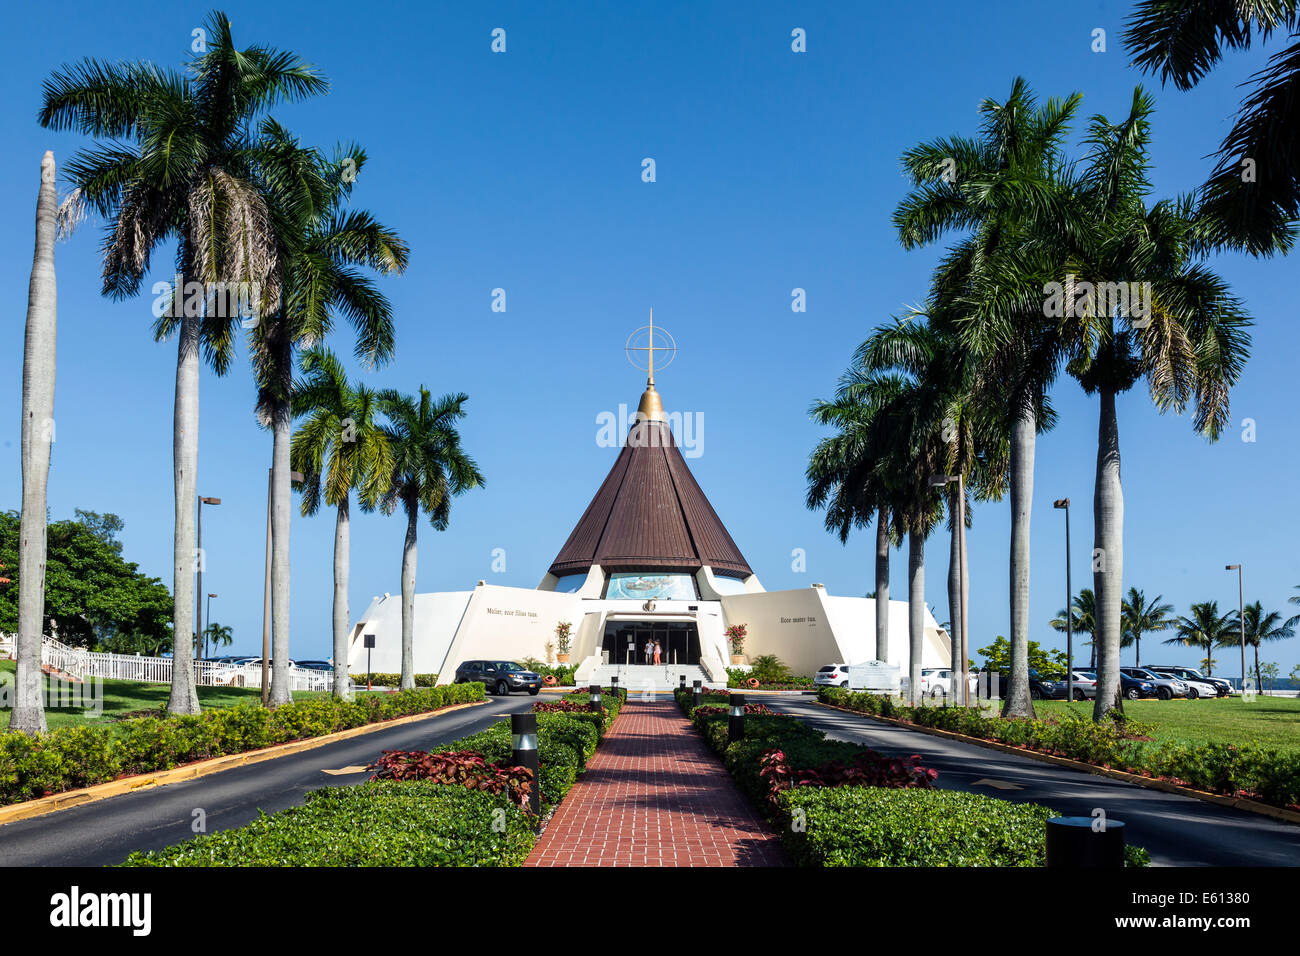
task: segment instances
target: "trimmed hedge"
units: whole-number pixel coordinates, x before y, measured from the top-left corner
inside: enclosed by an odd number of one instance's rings
[[[307,804],[262,817],[245,826],[204,836],[157,851],[132,854],[122,866],[511,866],[523,863],[536,842],[532,820],[502,794],[496,795],[452,785],[424,782],[374,781],[351,787],[329,787],[307,793]]]
[[[0,732],[0,806],[109,781],[123,775],[160,771],[185,763],[323,735],[392,718],[436,710],[446,706],[483,700],[483,685],[476,683],[425,688],[382,695],[363,695],[350,702],[328,697],[295,701],[271,710],[252,704],[209,710],[195,716],[140,717],[105,725],[60,728],[35,737],[16,732]]]
[[[400,673],[374,673],[370,675],[370,682],[373,687],[398,687],[400,683]],[[413,675],[415,680],[416,687],[434,687],[437,683],[438,673],[418,673]],[[364,672],[359,674],[354,673],[350,675],[357,688],[366,686],[367,676]]]
[[[893,718],[1129,772],[1165,778],[1193,788],[1226,795],[1245,795],[1283,808],[1300,804],[1300,754],[1247,745],[1215,744],[1191,745],[1166,743],[1157,747],[1150,744],[1151,727],[1132,721],[1098,723],[1076,716],[1054,721],[987,717],[975,708],[908,706],[887,697],[835,688],[822,688],[818,693],[819,701],[852,710]]]
[[[869,787],[802,787],[783,792],[778,798],[784,815],[783,842],[797,864],[809,866],[1044,866],[1046,820],[1057,812],[1037,804],[1016,804],[986,796],[955,791]]]

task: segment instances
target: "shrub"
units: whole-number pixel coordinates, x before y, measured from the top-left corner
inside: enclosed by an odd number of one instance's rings
[[[421,751],[384,751],[374,765],[366,769],[376,771],[371,780],[420,780],[456,785],[492,794],[505,794],[512,804],[526,810],[529,806],[529,797],[533,784],[531,771],[523,767],[488,764],[481,755],[472,751],[450,751],[432,754]]]
[[[377,781],[350,787],[326,788],[309,793],[305,805],[262,816],[246,826],[207,835],[159,851],[131,854],[123,866],[511,866],[521,864],[536,842],[531,820],[507,796],[428,782]]]
[[[815,788],[803,787],[789,790],[780,796],[784,843],[797,864],[813,866],[1042,866],[1045,862],[1045,825],[1055,811],[1035,804],[1016,804],[981,795],[952,791],[866,787]]]
[[[421,688],[392,694],[366,695],[350,702],[327,697],[293,701],[270,711],[252,704],[205,711],[201,715],[147,716],[118,721],[115,725],[61,728],[32,738],[17,732],[0,732],[0,804],[13,803],[109,781],[123,774],[147,773],[214,756],[244,752],[282,742],[325,735],[349,727],[483,699],[483,685],[474,683]]]
[[[378,687],[398,687],[400,683],[400,673],[389,673],[374,673],[369,675],[371,685]],[[418,673],[413,676],[417,687],[434,687],[437,683],[438,673]],[[355,685],[359,687],[365,687],[367,683],[367,676],[364,672],[359,674],[355,673],[350,675]]]

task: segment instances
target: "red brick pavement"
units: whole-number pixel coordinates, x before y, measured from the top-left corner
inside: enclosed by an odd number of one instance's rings
[[[671,700],[643,701],[629,699],[582,775],[558,809],[525,864],[532,866],[780,866],[789,863],[777,837],[736,787],[728,773]]]

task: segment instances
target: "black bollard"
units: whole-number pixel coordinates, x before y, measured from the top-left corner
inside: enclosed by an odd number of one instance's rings
[[[745,698],[743,694],[732,694],[729,701],[730,707],[729,712],[728,741],[739,741],[744,739],[744,728]]]
[[[514,765],[524,767],[531,770],[533,776],[530,795],[530,804],[533,815],[540,815],[539,759],[537,737],[537,721],[535,713],[511,714],[511,733],[513,753],[512,758]]]
[[[1123,822],[1102,817],[1055,817],[1048,819],[1046,827],[1046,866],[1061,868],[1120,868],[1124,867],[1125,826]]]
[[[686,675],[682,674],[680,677],[679,690],[684,691],[686,690]]]
[[[702,700],[702,682],[696,679],[693,683],[692,707],[696,707],[701,706]]]
[[[617,675],[611,676],[611,696],[616,697],[618,696],[618,679]]]
[[[601,698],[602,692],[601,686],[597,684],[593,684],[589,686],[590,697],[589,710],[597,712],[602,710]]]

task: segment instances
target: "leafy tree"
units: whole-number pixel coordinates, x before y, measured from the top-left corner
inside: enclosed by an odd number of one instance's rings
[[[124,527],[124,523],[118,515],[109,513],[101,514],[76,507],[73,512],[77,520],[119,554],[123,548],[118,536]]]
[[[47,540],[43,629],[47,634],[56,631],[62,642],[92,649],[114,650],[126,646],[154,654],[170,649],[172,598],[162,581],[140,573],[136,564],[123,559],[118,549],[102,538],[96,525],[66,520],[49,523]],[[15,568],[21,521],[15,512],[0,513],[0,563]],[[0,588],[0,630],[12,631],[18,624],[18,588]]]
[[[196,477],[198,464],[199,386],[201,352],[220,375],[228,368],[240,311],[215,292],[218,282],[257,291],[251,304],[261,314],[280,300],[281,261],[271,214],[258,183],[258,168],[267,158],[253,129],[268,107],[325,93],[328,82],[296,55],[261,45],[237,48],[226,15],[214,12],[207,20],[207,49],[194,57],[183,72],[144,62],[114,64],[88,59],[55,71],[45,82],[40,125],[53,130],[72,130],[100,139],[95,147],[78,153],[65,167],[73,189],[72,208],[90,208],[108,223],[103,249],[103,294],[119,300],[137,295],[159,245],[176,240],[175,266],[181,282],[154,325],[157,339],[176,334],[178,343],[173,430],[174,482],[174,633],[193,633]],[[175,714],[199,712],[189,641],[176,641],[169,710]]]
[[[1262,675],[1262,680],[1267,681],[1267,685],[1261,683],[1260,686],[1262,690],[1266,685],[1268,690],[1272,691],[1280,674],[1280,670],[1279,665],[1275,662],[1266,662],[1260,666],[1257,660],[1256,664],[1257,676]]]
[[[1066,653],[1056,649],[1043,649],[1038,642],[1030,640],[1028,644],[1028,667],[1043,676],[1055,679],[1066,676]],[[984,659],[983,669],[1001,674],[1007,674],[1011,663],[1011,645],[1004,636],[999,635],[992,645],[977,650]]]
[[[1300,216],[1300,69],[1300,4],[1295,0],[1139,0],[1123,37],[1135,64],[1146,73],[1158,73],[1162,81],[1184,91],[1192,88],[1220,62],[1226,50],[1243,50],[1270,39],[1274,32],[1290,32],[1290,45],[1276,50],[1265,67],[1250,78],[1253,84],[1217,154],[1218,162],[1202,190],[1206,237],[1212,242],[1233,246],[1260,256],[1291,249],[1296,221]]]

